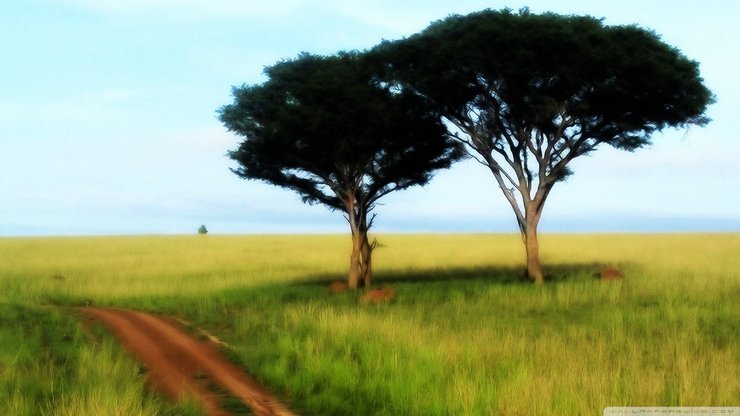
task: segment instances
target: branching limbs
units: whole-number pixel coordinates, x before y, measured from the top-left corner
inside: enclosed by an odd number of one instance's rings
[[[453,137],[468,147],[469,153],[475,160],[489,168],[514,212],[519,226],[524,229],[527,215],[541,215],[545,202],[555,184],[569,175],[568,164],[575,158],[593,150],[601,141],[590,138],[588,130],[582,125],[586,122],[571,114],[568,101],[559,102],[549,118],[535,123],[528,119],[518,120],[512,113],[493,82],[484,83],[479,77],[477,85],[479,92],[475,100],[457,111],[447,111],[447,120],[464,134],[455,133]]]

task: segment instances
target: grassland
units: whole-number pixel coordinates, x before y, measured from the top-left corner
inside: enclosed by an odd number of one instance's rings
[[[228,354],[284,397],[297,412],[308,414],[461,415],[593,415],[607,406],[674,406],[737,405],[740,394],[740,312],[740,234],[670,235],[542,235],[542,254],[553,279],[541,288],[520,281],[522,250],[517,235],[381,235],[375,256],[376,284],[395,288],[397,297],[386,305],[358,305],[357,294],[327,295],[328,282],[343,277],[349,259],[347,236],[212,236],[59,238],[0,238],[0,414],[57,414],[52,409],[68,409],[65,414],[195,414],[197,410],[186,404],[174,407],[146,393],[136,367],[105,334],[85,335],[75,321],[76,313],[65,306],[88,304],[122,306],[176,315],[217,335],[229,344]],[[591,277],[601,264],[618,265],[627,276],[623,282],[600,282]]]

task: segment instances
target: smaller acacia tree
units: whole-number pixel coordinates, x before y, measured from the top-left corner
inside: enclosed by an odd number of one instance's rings
[[[296,59],[283,61],[265,70],[268,80],[264,84],[233,88],[234,103],[220,108],[220,119],[229,130],[245,137],[237,149],[229,152],[229,157],[240,164],[233,172],[244,179],[255,179],[290,189],[300,194],[304,202],[321,204],[344,213],[351,229],[353,242],[348,279],[349,288],[369,286],[371,280],[373,244],[367,238],[375,216],[371,213],[379,199],[391,192],[427,183],[436,169],[446,168],[463,155],[460,145],[449,139],[439,117],[430,111],[415,95],[395,92],[377,80],[371,65],[358,53],[343,53],[335,56],[325,57],[304,54]]]

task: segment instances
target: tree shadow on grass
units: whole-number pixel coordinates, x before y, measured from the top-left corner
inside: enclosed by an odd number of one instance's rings
[[[400,286],[413,287],[413,290],[426,291],[425,284],[433,292],[444,287],[475,291],[486,285],[536,287],[525,275],[524,266],[484,266],[475,267],[381,270],[374,275],[372,286],[376,288]],[[325,297],[331,283],[337,281],[346,281],[347,275],[336,273],[323,273],[303,276],[291,281],[274,282],[262,285],[251,285],[231,287],[210,292],[205,296],[201,293],[179,295],[180,304],[199,303],[206,299],[218,299],[220,303],[234,305],[247,304],[268,306],[277,303],[303,302]],[[596,263],[573,263],[571,264],[553,264],[545,266],[546,280],[545,287],[556,287],[559,283],[596,281],[599,272],[604,265]],[[141,308],[154,311],[166,311],[172,308],[172,295],[153,295],[148,297],[135,296],[131,299],[120,298],[114,301],[101,303],[107,306],[124,306],[134,304]],[[82,299],[76,300],[65,299],[61,302],[48,302],[54,304],[62,304],[83,306],[88,303]]]
[[[373,275],[372,286],[378,286],[398,284],[423,284],[445,282],[485,282],[490,284],[507,285],[520,284],[524,285],[533,284],[526,276],[526,269],[521,266],[484,266],[480,267],[460,268],[442,268],[378,271]],[[545,284],[569,281],[594,279],[605,265],[596,263],[573,263],[571,264],[557,264],[545,266]],[[337,274],[320,274],[293,282],[297,286],[327,286],[334,281],[346,280],[346,276]]]

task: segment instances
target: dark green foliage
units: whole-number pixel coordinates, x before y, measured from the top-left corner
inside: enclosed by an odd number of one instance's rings
[[[455,15],[434,23],[417,35],[395,42],[384,42],[370,53],[377,65],[385,68],[385,77],[397,90],[416,94],[426,100],[452,124],[450,133],[467,146],[470,154],[490,169],[515,214],[526,247],[528,275],[537,282],[543,282],[537,239],[537,228],[545,202],[554,185],[572,174],[568,164],[575,158],[589,153],[602,144],[631,151],[648,145],[652,134],[665,128],[704,125],[709,121],[704,112],[713,99],[699,74],[698,63],[685,57],[676,49],[662,42],[655,33],[636,26],[605,26],[601,20],[586,16],[534,15],[525,9],[519,12],[487,10],[465,16]]]
[[[232,131],[247,138],[229,156],[241,165],[234,172],[243,178],[261,180],[297,191],[307,203],[322,203],[333,209],[346,210],[348,198],[356,198],[358,204],[370,209],[379,198],[392,191],[425,184],[435,169],[445,168],[461,155],[460,149],[445,138],[445,129],[435,114],[429,111],[414,94],[394,94],[378,82],[369,65],[357,55],[347,53],[330,57],[322,57],[305,54],[294,60],[283,61],[265,70],[269,80],[262,85],[244,86],[234,89],[234,103],[220,108],[220,120]]]
[[[656,33],[634,26],[604,26],[601,20],[585,16],[538,15],[487,10],[465,16],[455,16],[436,22],[419,34],[398,42],[387,42],[375,49],[381,60],[388,62],[391,75],[405,86],[433,100],[443,111],[445,115],[466,133],[483,139],[482,147],[505,146],[506,135],[534,141],[539,132],[562,142],[552,156],[553,163],[572,153],[556,154],[564,145],[577,144],[571,158],[592,151],[600,142],[631,151],[650,143],[650,134],[664,128],[708,123],[704,111],[713,98],[699,75],[698,64],[662,42]],[[525,131],[532,135],[523,138]]]
[[[204,235],[208,233],[208,231],[205,225],[201,225],[197,230],[198,234]]]

